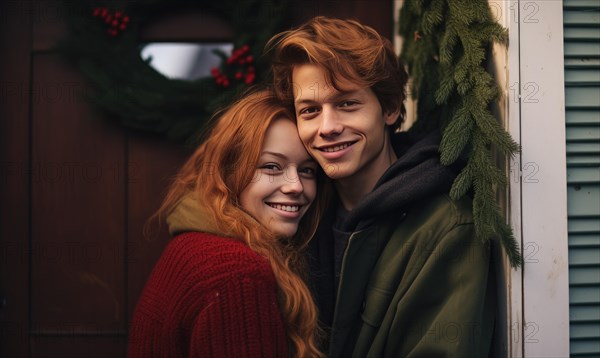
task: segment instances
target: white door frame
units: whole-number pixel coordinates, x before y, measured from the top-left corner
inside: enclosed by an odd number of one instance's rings
[[[509,300],[508,316],[511,323],[508,330],[510,357],[569,357],[569,308],[566,162],[563,33],[562,1],[499,0],[490,2],[494,9],[500,11],[499,20],[509,31],[508,59],[506,68],[507,82],[504,87],[508,131],[520,144],[523,151],[510,162],[509,211],[510,222],[521,245],[524,258],[524,266],[518,270],[507,269]]]

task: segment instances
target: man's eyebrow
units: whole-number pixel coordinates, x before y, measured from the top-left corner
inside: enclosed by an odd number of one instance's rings
[[[341,91],[337,91],[333,94],[326,98],[325,99],[326,103],[328,101],[336,101],[343,98],[357,94],[360,90],[361,89],[354,89],[356,90]],[[313,95],[312,98],[300,98],[294,101],[295,105],[302,104],[310,104],[318,102],[315,100]]]
[[[353,89],[355,90],[342,91],[338,91],[330,97],[332,98],[330,99],[336,100],[344,98],[355,95],[361,90],[359,89]]]
[[[302,104],[311,104],[316,102],[315,100],[307,98],[305,98],[303,99],[295,100],[294,103],[295,105]]]

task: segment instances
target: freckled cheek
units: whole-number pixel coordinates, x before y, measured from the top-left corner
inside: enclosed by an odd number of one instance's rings
[[[265,210],[264,206],[264,200],[274,191],[273,184],[269,183],[270,178],[266,175],[259,172],[255,177],[255,180],[248,185],[242,192],[239,197],[240,205],[245,211],[255,217]]]

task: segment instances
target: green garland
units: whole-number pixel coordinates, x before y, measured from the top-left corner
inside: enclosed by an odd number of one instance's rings
[[[181,1],[175,0],[140,0],[126,3],[127,8],[119,8],[108,1],[66,1],[68,17],[68,36],[59,49],[74,63],[90,82],[95,90],[90,99],[110,118],[128,128],[160,134],[174,140],[185,140],[190,144],[196,143],[212,113],[228,104],[250,84],[262,81],[268,71],[268,63],[262,60],[261,55],[265,44],[272,35],[280,31],[287,12],[287,0],[271,0],[267,2],[260,0]],[[155,18],[172,9],[188,9],[212,13],[230,24],[234,32],[233,45],[238,51],[237,56],[250,57],[253,66],[240,66],[238,61],[223,62],[219,69],[213,71],[213,76],[193,81],[170,79],[159,73],[141,58],[139,50],[139,34],[141,29]],[[234,72],[240,72],[240,68],[246,72],[236,77]],[[114,4],[124,4],[115,0]],[[226,60],[226,56],[221,53],[221,57]]]
[[[443,133],[440,148],[441,160],[444,165],[450,165],[460,158],[466,159],[466,165],[454,182],[450,194],[454,200],[473,190],[473,209],[476,234],[481,239],[499,238],[513,267],[522,265],[522,257],[510,226],[506,224],[495,199],[495,188],[506,186],[506,174],[496,166],[492,153],[492,147],[508,157],[519,151],[519,146],[502,127],[490,111],[490,105],[499,98],[501,92],[491,75],[486,71],[485,64],[492,42],[507,43],[507,31],[493,19],[487,0],[406,0],[401,10],[399,34],[404,38],[402,53],[402,58],[408,66],[413,81],[412,96],[418,99],[417,107],[418,119],[411,130],[424,132],[439,127]]]

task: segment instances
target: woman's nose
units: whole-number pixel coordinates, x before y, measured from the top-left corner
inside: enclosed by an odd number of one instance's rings
[[[303,192],[303,186],[296,167],[294,166],[289,166],[285,171],[283,177],[283,182],[281,188],[281,192],[288,194],[298,194]]]

